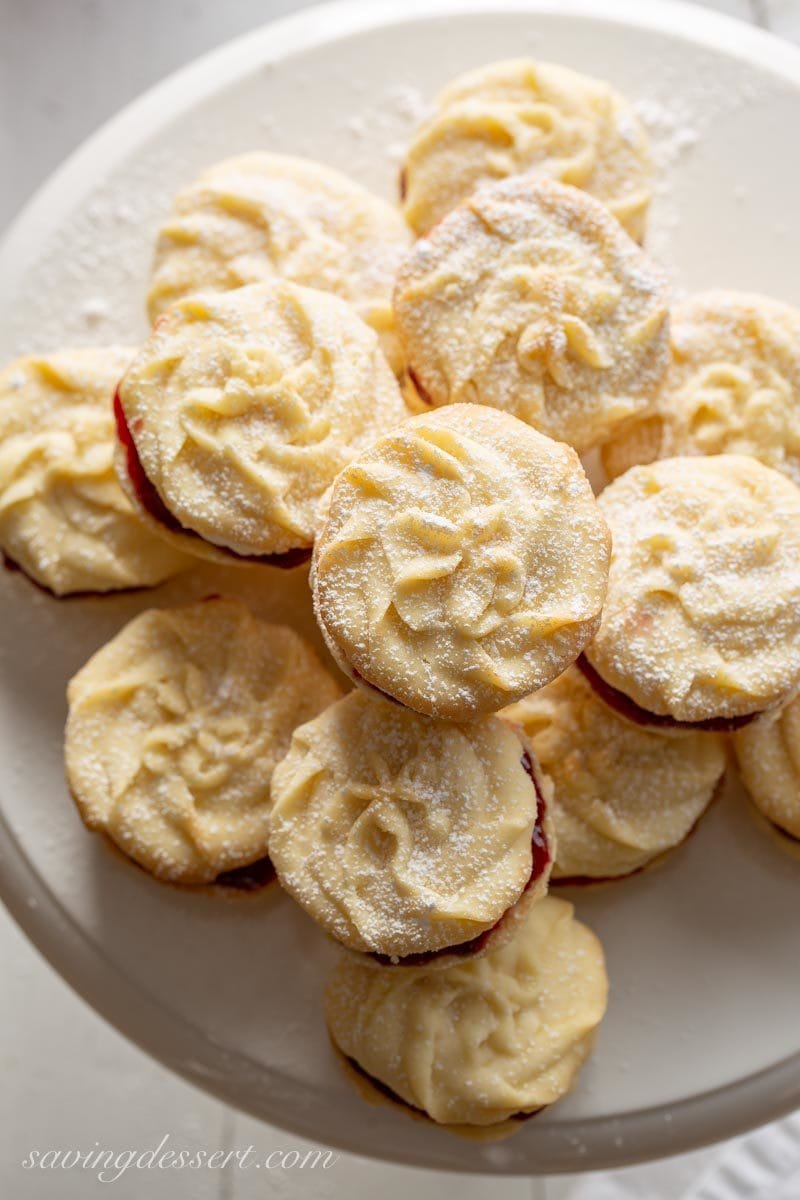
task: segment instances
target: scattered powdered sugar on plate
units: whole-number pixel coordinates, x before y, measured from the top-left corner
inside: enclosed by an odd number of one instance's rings
[[[407,83],[392,83],[375,101],[344,120],[343,127],[347,134],[357,142],[377,143],[381,145],[387,158],[394,164],[399,164],[405,154],[407,143],[413,131],[427,117],[430,107],[419,89]]]
[[[655,170],[653,203],[648,219],[646,246],[649,253],[663,264],[674,279],[676,273],[671,261],[671,243],[681,220],[680,208],[675,195],[676,172],[690,163],[692,156],[719,123],[760,98],[760,88],[754,77],[746,75],[732,64],[721,65],[718,59],[706,59],[701,57],[690,76],[653,62],[646,66],[639,95],[632,89],[634,110],[648,133]],[[740,189],[735,198],[740,202],[747,193]]]

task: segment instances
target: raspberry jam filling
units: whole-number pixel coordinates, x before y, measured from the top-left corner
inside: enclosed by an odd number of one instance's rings
[[[710,732],[730,732],[745,726],[758,716],[759,712],[733,717],[717,717],[696,721],[682,721],[667,715],[653,713],[643,708],[624,693],[606,682],[591,664],[584,654],[580,654],[576,664],[595,692],[609,707],[634,724],[648,727]]]
[[[427,1112],[403,1099],[388,1086],[365,1070],[355,1059],[349,1056],[343,1056],[348,1065],[356,1074],[367,1082],[372,1088],[386,1099],[416,1115],[432,1121]],[[508,1120],[523,1121],[533,1117],[543,1110],[542,1107],[529,1111],[523,1111],[509,1115]]]
[[[499,919],[494,925],[468,941],[436,950],[416,953],[404,956],[393,956],[372,951],[369,956],[382,965],[399,966],[423,966],[443,955],[469,957],[483,951],[516,906],[518,899]],[[529,754],[526,749],[521,756],[521,764],[534,785],[537,798],[537,813],[532,836],[532,864],[531,871],[520,898],[531,889],[540,878],[551,861],[551,851],[543,826],[546,809],[546,802]]]
[[[114,396],[114,411],[118,439],[125,451],[127,472],[140,505],[156,521],[170,531],[203,541],[226,554],[238,560],[288,569],[309,561],[312,553],[312,547],[298,547],[283,553],[270,555],[244,555],[230,548],[212,543],[193,530],[182,526],[169,510],[154,485],[147,476],[140,459],[131,430],[128,424],[117,389]]]

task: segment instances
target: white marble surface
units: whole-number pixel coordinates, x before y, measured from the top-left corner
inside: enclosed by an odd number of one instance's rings
[[[67,989],[0,910],[0,1196],[14,1200],[84,1200],[111,1187],[119,1200],[159,1200],[160,1196],[209,1200],[249,1200],[262,1197],[364,1200],[375,1195],[426,1200],[457,1190],[463,1200],[495,1195],[500,1200],[679,1200],[723,1200],[732,1182],[755,1200],[797,1200],[800,1194],[800,1119],[717,1149],[612,1174],[537,1181],[450,1177],[372,1164],[344,1155],[327,1171],[235,1169],[184,1172],[128,1171],[113,1184],[102,1184],[91,1170],[45,1171],[22,1169],[29,1151],[72,1147],[147,1150],[169,1135],[171,1146],[189,1150],[244,1149],[251,1144],[262,1161],[272,1149],[302,1148],[300,1140],[240,1116],[171,1075],[116,1034]],[[303,0],[0,0],[0,232],[52,169],[99,124],[156,80],[222,41],[308,3]],[[800,0],[716,0],[710,6],[800,41]]]

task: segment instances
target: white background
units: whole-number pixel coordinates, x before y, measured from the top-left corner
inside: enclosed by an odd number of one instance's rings
[[[66,988],[0,910],[0,1198],[79,1200],[109,1191],[119,1200],[157,1200],[162,1196],[207,1200],[247,1200],[251,1197],[305,1197],[362,1200],[375,1195],[422,1200],[458,1192],[459,1200],[490,1196],[502,1200],[614,1200],[625,1197],[677,1200],[700,1175],[711,1173],[696,1200],[724,1195],[715,1190],[714,1175],[722,1163],[729,1178],[747,1179],[752,1200],[800,1199],[800,1154],[787,1126],[762,1136],[755,1146],[762,1165],[746,1154],[753,1141],[604,1177],[541,1182],[455,1178],[371,1164],[344,1155],[328,1172],[234,1170],[165,1175],[131,1172],[114,1184],[102,1184],[85,1171],[43,1173],[22,1170],[21,1161],[32,1148],[149,1148],[169,1133],[172,1147],[243,1148],[252,1143],[263,1160],[272,1148],[302,1147],[299,1140],[242,1117],[167,1073],[112,1031]],[[55,166],[95,128],[152,83],[215,45],[283,14],[308,5],[308,0],[0,0],[0,233]],[[716,0],[711,6],[800,41],[800,0]],[[785,1183],[766,1182],[776,1164]]]

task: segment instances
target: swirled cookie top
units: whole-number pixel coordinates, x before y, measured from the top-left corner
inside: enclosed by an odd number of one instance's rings
[[[493,927],[519,897],[531,874],[533,829],[538,807],[535,786],[521,759],[525,748],[517,733],[495,716],[458,725],[430,719],[358,689],[294,732],[290,750],[273,774],[270,855],[283,885],[326,931],[353,950],[400,956],[432,952],[464,942]]]
[[[341,691],[309,646],[293,629],[257,620],[239,600],[215,598],[178,609],[150,610],[139,615],[90,659],[69,684],[65,755],[69,785],[87,827],[105,833],[130,857],[158,878],[182,884],[207,884],[226,871],[251,864],[266,855],[269,824],[269,783],[274,765],[287,752],[293,730],[339,697]]]
[[[651,409],[668,360],[668,298],[664,277],[601,204],[578,189],[526,175],[483,186],[415,245],[400,268],[394,298],[398,329],[418,388],[431,405],[470,400],[504,409],[543,432],[583,450],[610,437],[619,424]]]
[[[396,271],[410,236],[399,211],[337,171],[310,160],[256,151],[215,164],[175,198],[173,212],[160,229],[147,306],[153,321],[177,300],[197,291],[223,291],[276,278],[330,292],[353,304],[363,318],[383,336],[385,350],[394,358],[391,292]]]
[[[19,358],[0,372],[0,544],[6,554],[37,582],[59,595],[84,591],[100,592],[158,584],[187,565],[188,560],[151,533],[141,522],[119,486],[113,469],[114,435],[112,399],[115,386],[135,351],[118,347],[63,349],[55,353]]]
[[[613,548],[608,591],[600,628],[586,655],[603,678],[648,711],[686,721],[748,715],[783,702],[800,686],[800,490],[782,475],[743,455],[667,459],[631,469],[605,489],[598,501],[612,531]]]
[[[574,919],[572,904],[550,896],[533,906],[511,940],[498,950],[441,971],[386,972],[373,970],[345,956],[336,967],[326,992],[327,1019],[332,1037],[341,1051],[405,1102],[426,1112],[434,1121],[445,1124],[491,1125],[555,1102],[571,1089],[577,1072],[590,1051],[594,1034],[605,1012],[608,987],[602,947],[592,931]]]
[[[725,768],[726,758],[722,737],[694,731],[680,737],[666,737],[625,721],[599,700],[578,669],[572,667],[545,688],[505,710],[502,715],[522,726],[530,739],[539,762],[554,784],[554,798],[548,806],[553,816],[557,849],[553,877],[616,877],[635,871],[684,840],[708,805]]]
[[[583,189],[604,203],[637,241],[643,237],[652,184],[652,168],[645,132],[628,103],[606,83],[555,64],[519,59],[493,63],[455,78],[437,97],[432,116],[419,128],[408,150],[403,170],[404,213],[415,232],[424,234],[484,182],[531,171]]]
[[[677,455],[730,453],[751,455],[800,484],[800,310],[760,295],[719,291],[695,295],[676,305],[671,312],[671,362],[658,396],[657,412],[643,425],[635,423],[604,449],[604,463],[613,477],[634,464]]]
[[[209,542],[246,556],[281,554],[313,543],[319,500],[336,475],[361,448],[408,416],[397,382],[380,351],[375,333],[339,297],[278,281],[220,294],[200,294],[178,302],[161,318],[120,384],[119,396],[144,472],[177,522]]]
[[[800,839],[800,699],[794,698],[783,709],[765,714],[735,733],[733,739],[736,757],[744,783],[756,807],[774,824],[794,837]]]
[[[545,437],[503,412],[476,405],[457,405],[412,418],[359,456],[335,480],[312,564],[315,612],[333,654],[351,676],[428,715],[461,719],[498,709],[550,681],[577,657],[597,629],[605,591],[609,556],[609,534],[575,451]]]

